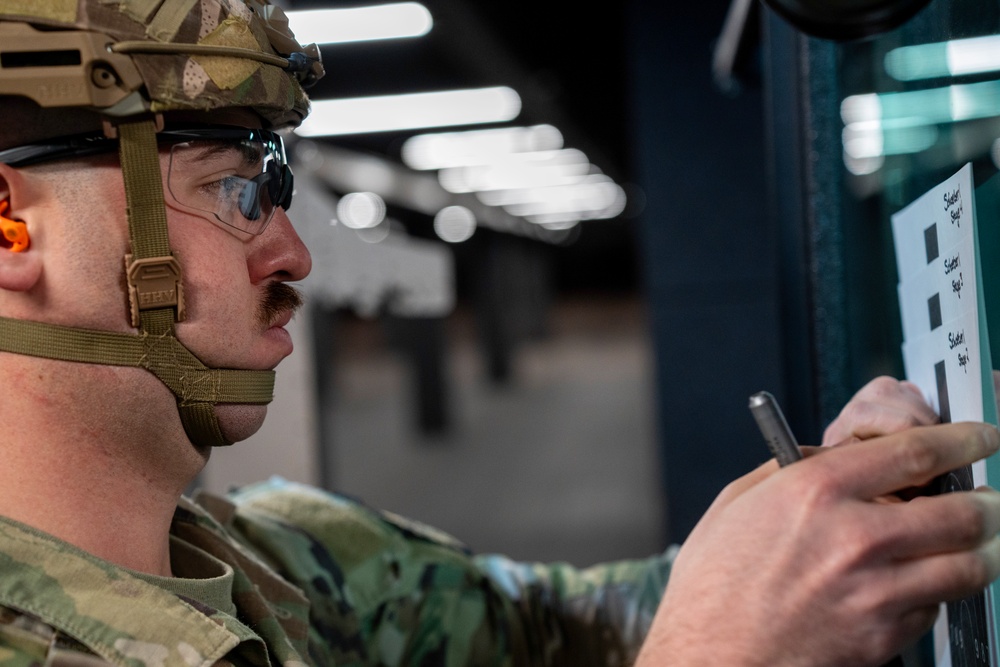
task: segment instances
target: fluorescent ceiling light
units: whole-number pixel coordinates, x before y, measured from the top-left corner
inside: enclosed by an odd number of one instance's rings
[[[844,152],[844,163],[846,168],[853,174],[859,176],[871,175],[881,169],[885,161],[884,155],[871,158],[854,158]]]
[[[504,209],[513,215],[524,216],[566,215],[566,219],[604,219],[617,216],[625,209],[626,197],[623,189],[608,178],[591,178],[584,182],[573,186],[566,186],[543,189],[536,189],[534,199],[504,205]]]
[[[372,192],[354,192],[346,195],[339,200],[336,209],[338,218],[344,225],[353,229],[368,229],[376,227],[386,218],[386,206],[383,199],[379,195]]]
[[[843,131],[842,136],[845,154],[854,159],[872,158],[885,155],[911,154],[923,151],[934,145],[938,139],[939,132],[936,126],[923,123],[918,119],[901,119],[886,121],[861,121],[848,124]]]
[[[476,229],[476,217],[469,209],[462,206],[453,205],[443,209],[435,216],[433,224],[434,229],[439,238],[450,243],[460,243],[471,237]]]
[[[1000,81],[987,81],[978,83],[957,85],[923,90],[893,93],[856,95],[845,98],[841,105],[841,117],[845,124],[868,121],[912,119],[912,123],[932,124],[953,122],[1000,116]]]
[[[492,161],[503,155],[561,149],[563,145],[563,138],[558,129],[551,125],[538,125],[527,127],[515,127],[427,134],[412,137],[405,142],[402,148],[402,160],[412,169],[427,170],[482,164]]]
[[[579,211],[604,209],[615,200],[615,183],[611,178],[603,174],[592,174],[574,184],[558,186],[485,191],[476,193],[476,197],[483,203],[492,206],[509,206],[521,204],[542,204],[554,202],[563,202],[567,206]]]
[[[555,151],[545,151],[536,153],[512,154],[500,157],[491,163],[442,169],[438,173],[438,179],[443,188],[453,193],[462,193],[562,185],[579,182],[593,170],[584,152],[574,149],[563,149]]]
[[[580,221],[569,218],[557,220],[548,220],[540,218],[529,218],[529,221],[534,222],[543,228],[553,231],[562,231],[572,229],[578,225]]]
[[[421,36],[429,32],[433,24],[430,12],[421,4],[414,2],[406,2],[345,9],[333,9],[290,11],[286,12],[291,30],[300,43],[331,44],[413,37]]]
[[[957,76],[990,72],[1000,70],[1000,36],[988,36],[909,46],[892,49],[885,57],[885,69],[889,75],[901,81],[908,81],[947,76]]]
[[[371,97],[312,101],[312,113],[295,132],[301,136],[330,136],[447,126],[510,121],[520,113],[521,101],[516,92],[508,87],[486,88]]]

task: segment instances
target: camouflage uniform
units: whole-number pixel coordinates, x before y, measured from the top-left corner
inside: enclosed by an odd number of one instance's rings
[[[473,556],[451,538],[426,527],[311,488],[276,480],[241,490],[228,499],[202,495],[199,504],[183,500],[173,521],[171,560],[177,579],[160,579],[118,568],[27,526],[0,518],[0,667],[117,665],[133,667],[191,667],[215,665],[517,665],[626,665],[632,661],[665,586],[673,552],[651,559],[577,570],[567,565],[522,565],[497,556]]]

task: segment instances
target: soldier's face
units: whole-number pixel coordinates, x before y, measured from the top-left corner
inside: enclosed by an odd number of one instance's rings
[[[168,214],[171,242],[184,267],[186,292],[189,296],[187,319],[176,326],[179,339],[207,365],[213,367],[251,369],[271,369],[293,351],[291,337],[285,329],[298,303],[297,296],[285,283],[303,279],[310,270],[310,257],[283,210],[278,209],[272,221],[260,235],[251,236],[209,221],[202,216],[168,208]],[[242,440],[257,431],[266,416],[266,406],[229,405],[215,407],[222,430],[230,440]]]
[[[166,190],[169,242],[181,267],[186,306],[186,320],[175,325],[178,338],[208,367],[271,370],[292,351],[291,339],[285,328],[299,300],[285,283],[303,279],[310,271],[311,259],[284,211],[277,208],[268,226],[258,235],[252,235],[220,222],[207,212],[177,205]],[[62,229],[52,231],[67,261],[53,259],[50,284],[61,305],[60,324],[123,331],[130,330],[123,280],[124,256],[128,247],[128,225],[123,181],[115,159],[67,173],[66,178],[77,178],[86,205],[64,199],[53,203],[52,216],[62,221]],[[266,406],[218,406],[217,411],[224,434],[231,440],[242,440],[258,429],[266,413]],[[231,166],[208,146],[204,160],[191,160],[184,177],[195,183],[210,183],[221,173],[240,168],[238,151],[233,153]],[[170,150],[161,152],[161,166],[166,179]]]

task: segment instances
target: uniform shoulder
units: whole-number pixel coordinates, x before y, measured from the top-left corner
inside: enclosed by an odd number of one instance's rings
[[[465,545],[450,535],[425,524],[405,518],[394,513],[371,508],[358,499],[273,477],[268,481],[245,487],[234,492],[228,497],[239,509],[261,512],[309,532],[325,543],[328,539],[340,544],[353,544],[361,548],[384,548],[398,541],[419,541],[467,553]]]

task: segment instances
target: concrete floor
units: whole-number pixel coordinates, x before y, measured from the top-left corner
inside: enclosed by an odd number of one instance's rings
[[[511,383],[495,387],[486,380],[470,322],[460,311],[448,321],[451,430],[444,435],[421,435],[414,426],[411,386],[405,361],[388,349],[381,329],[375,321],[346,320],[338,327],[334,403],[321,411],[332,434],[327,473],[334,489],[448,531],[477,551],[501,552],[523,560],[564,560],[578,565],[648,554],[663,548],[664,513],[653,428],[652,363],[641,302],[608,298],[558,303],[553,310],[548,335],[542,340],[524,342],[518,350]]]

